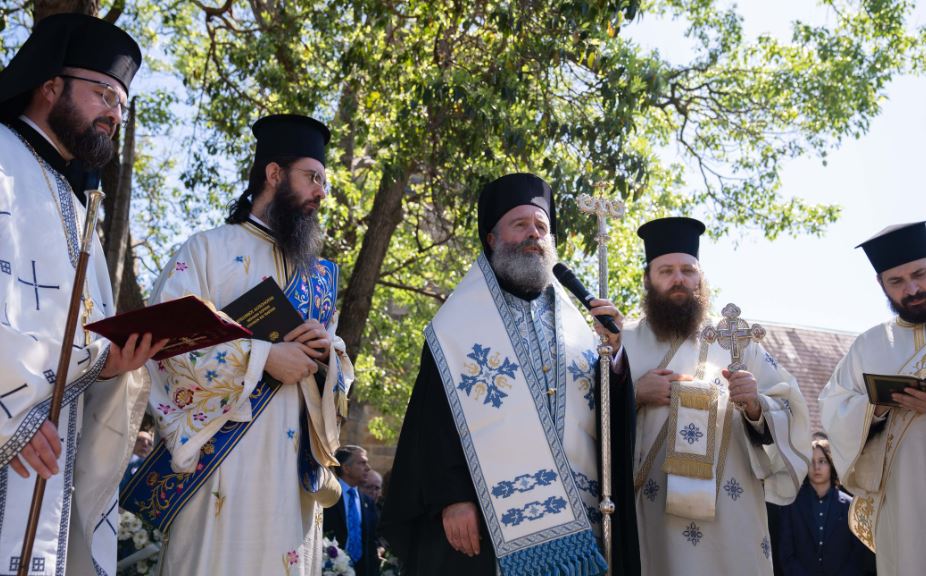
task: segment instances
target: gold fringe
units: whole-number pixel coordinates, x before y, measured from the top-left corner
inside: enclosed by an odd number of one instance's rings
[[[337,415],[347,420],[349,412],[349,403],[347,395],[342,392],[337,392],[335,397],[335,401],[337,410]]]
[[[708,480],[713,478],[713,467],[711,462],[701,462],[676,458],[667,458],[664,463],[662,468],[663,472],[691,478],[696,478]]]
[[[712,394],[708,391],[696,391],[689,389],[680,388],[679,393],[679,401],[681,407],[706,411],[710,409],[712,400]]]

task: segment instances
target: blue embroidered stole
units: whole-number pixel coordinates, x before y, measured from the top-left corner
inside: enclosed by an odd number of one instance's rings
[[[255,387],[249,397],[252,415],[251,420],[246,422],[228,422],[201,448],[199,463],[193,473],[179,473],[172,470],[170,453],[162,439],[145,460],[120,493],[120,506],[166,534],[174,519],[202,485],[206,483],[263,412],[281,386],[265,373],[264,377]],[[297,271],[283,292],[304,319],[314,318],[327,327],[334,312],[337,292],[338,266],[330,261],[319,258],[310,277],[305,271]],[[308,439],[306,416],[304,409],[300,416],[301,428],[299,447],[299,480],[305,489],[313,492],[318,490],[318,465],[312,457]],[[338,369],[336,365],[328,369]]]

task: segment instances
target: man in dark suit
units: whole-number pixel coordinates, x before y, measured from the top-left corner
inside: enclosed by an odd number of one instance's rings
[[[337,471],[342,490],[341,499],[333,506],[324,510],[323,533],[327,536],[334,536],[353,562],[356,576],[379,576],[379,559],[377,550],[378,513],[374,501],[359,491],[359,487],[370,470],[366,451],[358,446],[348,445],[337,449],[335,456],[341,465]]]

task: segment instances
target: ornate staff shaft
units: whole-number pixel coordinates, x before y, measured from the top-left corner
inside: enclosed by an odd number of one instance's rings
[[[610,369],[613,352],[605,337],[601,337],[601,342],[598,349],[599,355],[600,389],[599,396],[600,410],[601,476],[600,481],[601,493],[599,509],[602,515],[602,536],[605,560],[608,566],[607,575],[612,576],[612,535],[611,516],[616,509],[611,497],[611,434]],[[577,199],[580,211],[597,215],[598,234],[599,298],[608,298],[608,257],[607,253],[608,229],[607,219],[611,217],[618,218],[623,217],[624,209],[622,202],[599,198],[595,198],[583,193]]]
[[[86,276],[93,235],[95,231],[99,207],[105,195],[101,190],[90,190],[88,194],[88,202],[85,223],[65,327],[49,412],[48,420],[57,427],[63,400],[75,334],[76,334],[79,310]],[[27,576],[31,562],[31,557],[37,530],[47,480],[37,474],[17,575]]]

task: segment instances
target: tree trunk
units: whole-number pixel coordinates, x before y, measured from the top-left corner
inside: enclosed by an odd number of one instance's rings
[[[339,334],[345,342],[350,356],[355,359],[361,345],[363,333],[370,311],[374,292],[391,238],[403,217],[402,202],[408,180],[407,170],[387,167],[384,171],[371,211],[368,217],[369,225],[365,234],[344,298],[339,324]]]
[[[130,221],[129,217],[132,185],[132,180],[135,152],[135,99],[133,98],[130,105],[129,119],[124,127],[124,134],[121,163],[117,185],[115,189],[115,196],[107,214],[107,229],[105,253],[113,289],[113,295],[114,301],[119,302],[122,285],[123,272],[127,261],[131,267],[132,258],[126,258],[126,254],[132,251],[128,246]]]
[[[118,312],[125,312],[141,308],[145,306],[145,301],[136,275],[134,251],[132,247],[131,233],[129,232],[126,239],[126,248],[124,256],[123,269],[118,300],[115,300]]]

